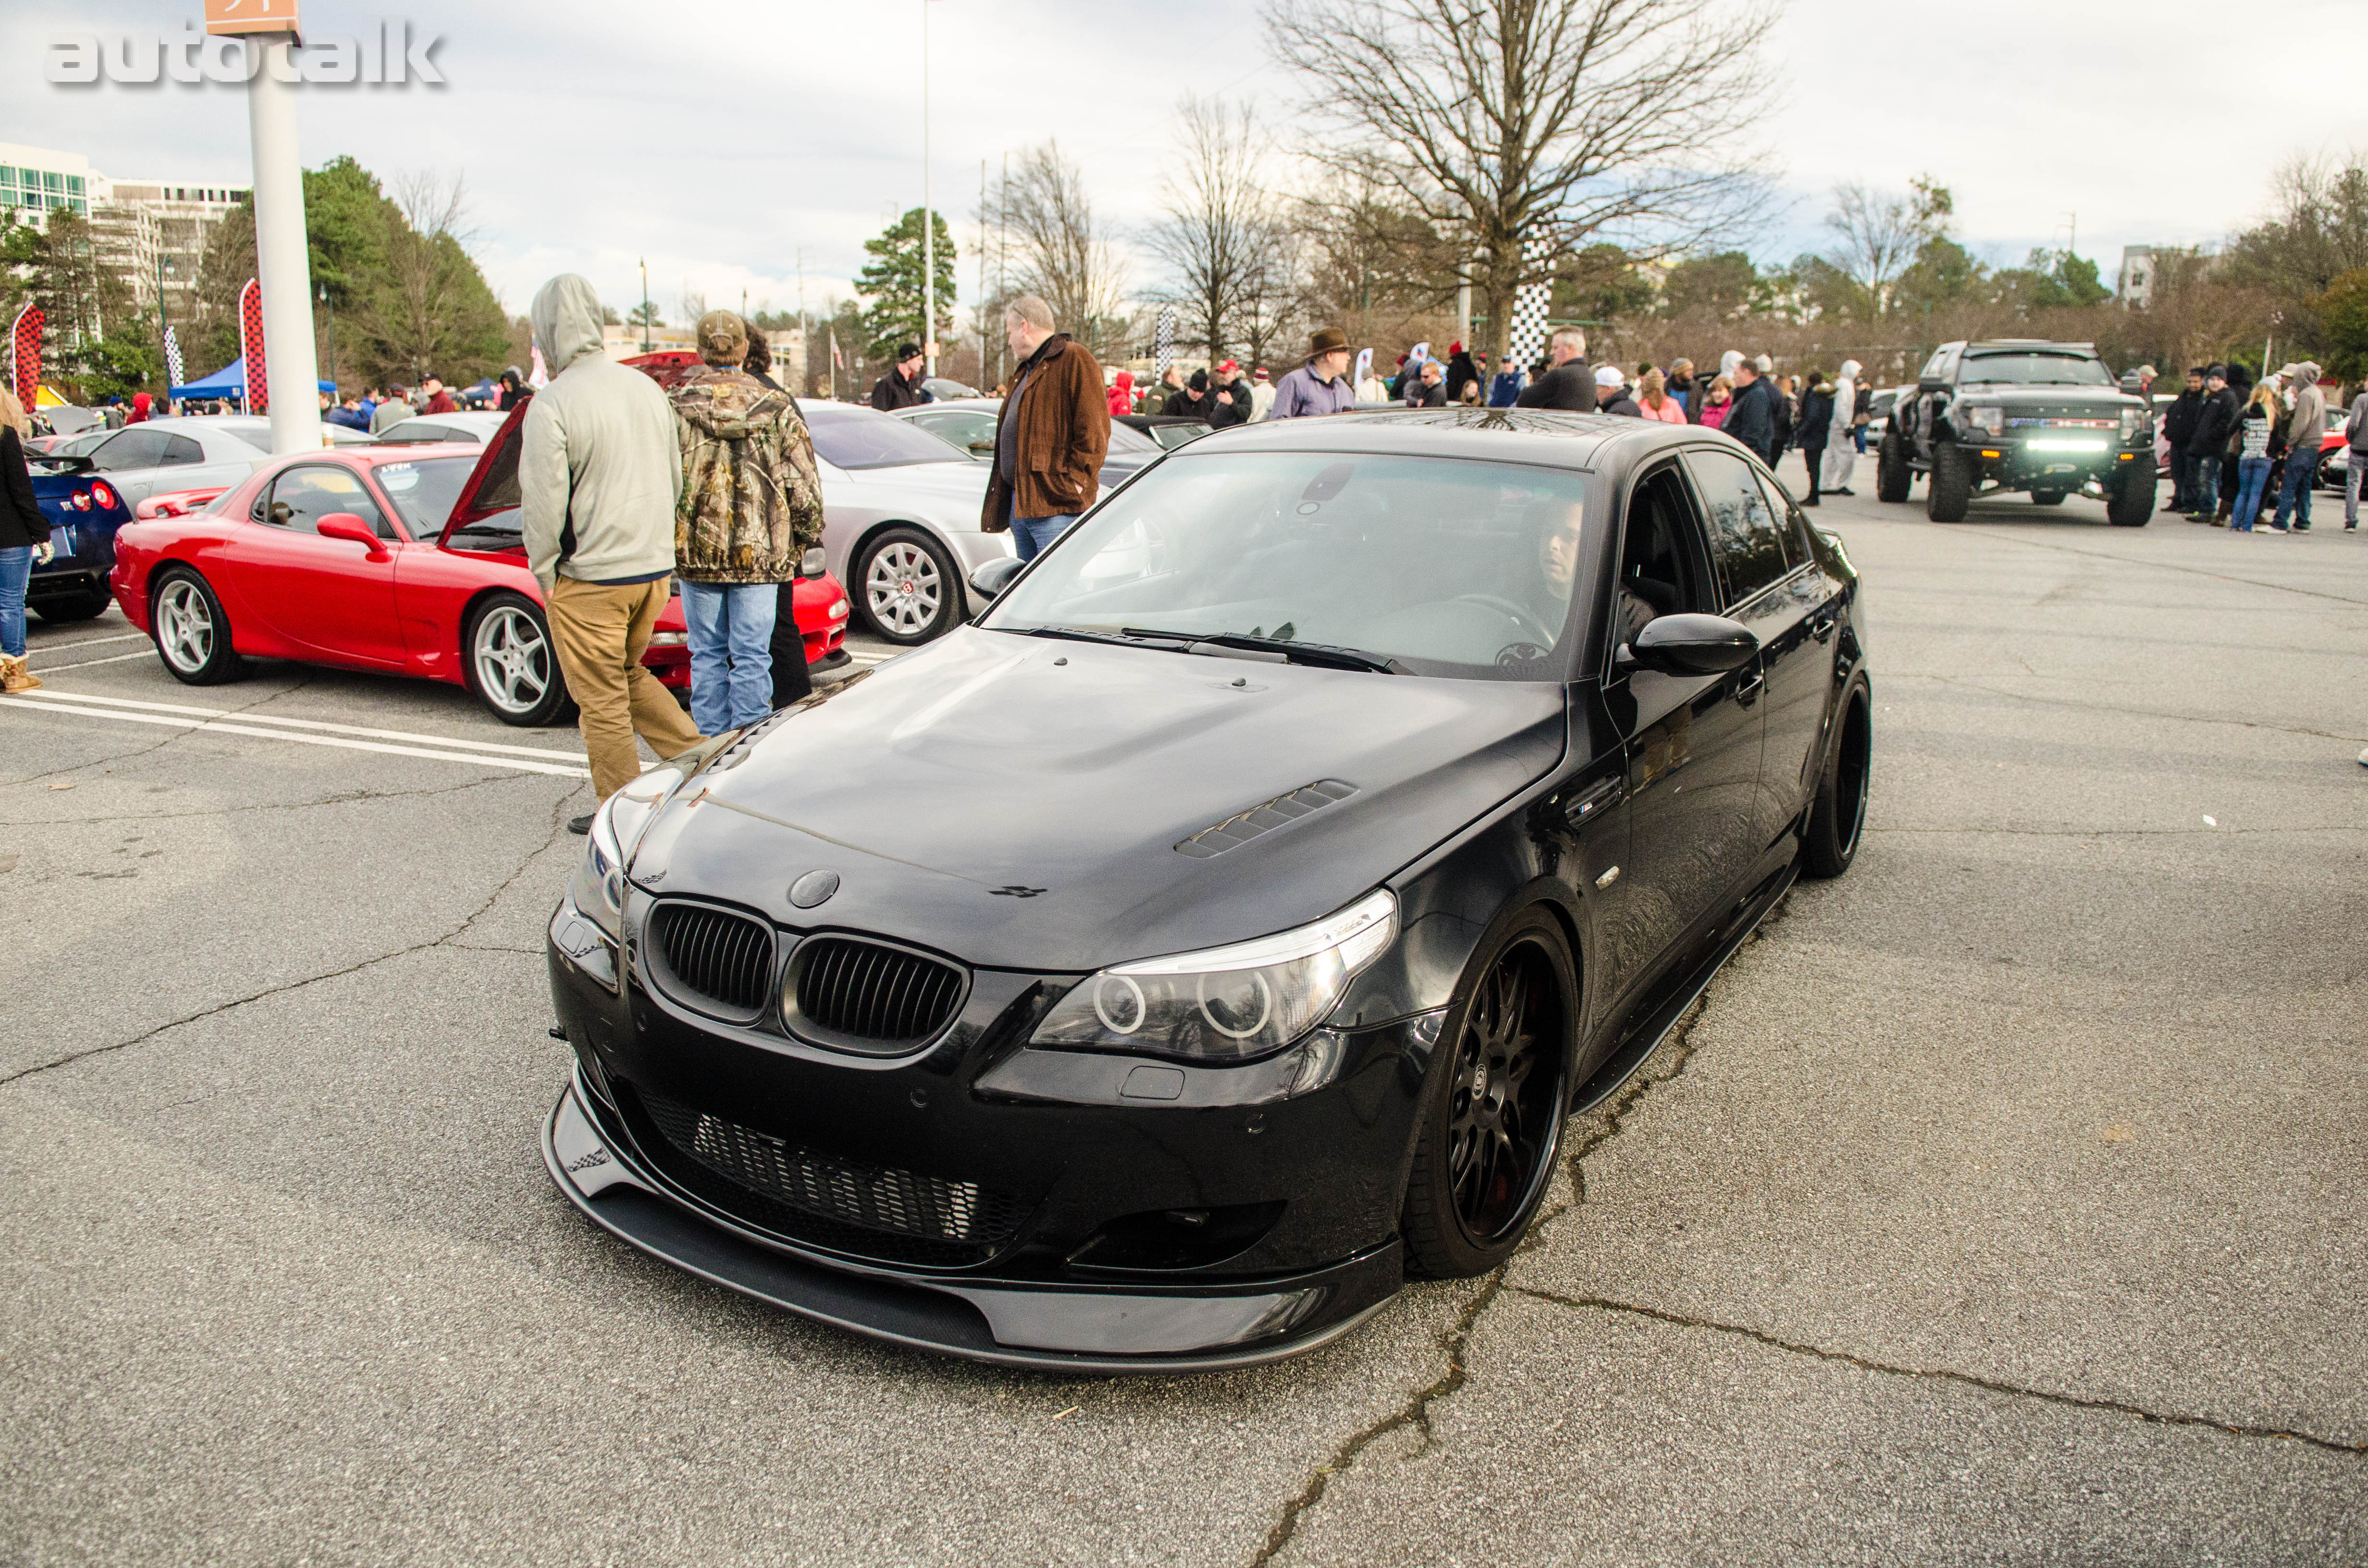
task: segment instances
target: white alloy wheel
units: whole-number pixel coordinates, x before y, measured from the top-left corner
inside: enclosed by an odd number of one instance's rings
[[[212,658],[218,630],[206,593],[193,578],[176,575],[159,593],[155,619],[155,639],[161,655],[180,674],[195,676],[204,671]]]
[[[486,701],[507,714],[526,714],[542,703],[551,687],[552,652],[543,631],[529,613],[515,604],[498,605],[478,619],[470,656],[479,687]]]
[[[867,606],[873,622],[891,637],[918,639],[935,628],[940,615],[947,586],[934,558],[917,543],[902,539],[892,540],[872,554],[864,580]]]

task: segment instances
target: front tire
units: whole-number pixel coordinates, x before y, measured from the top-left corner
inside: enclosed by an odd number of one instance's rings
[[[1972,476],[1969,465],[1953,445],[1936,443],[1933,448],[1927,499],[1928,518],[1934,522],[1955,523],[1965,518],[1971,495]]]
[[[1486,1273],[1508,1258],[1520,1243],[1550,1187],[1569,1096],[1577,1004],[1577,974],[1560,926],[1545,909],[1527,910],[1473,959],[1469,990],[1453,1016],[1452,1045],[1443,1051],[1426,1105],[1400,1221],[1409,1273],[1429,1278],[1463,1278]]]
[[[2116,527],[2145,527],[2153,515],[2157,495],[2157,483],[2150,475],[2144,476],[2134,472],[2125,476],[2122,486],[2108,501],[2108,520]]]
[[[1902,439],[1896,432],[1886,432],[1878,449],[1876,497],[1880,502],[1895,504],[1907,501],[1913,475],[1906,455]]]
[[[490,595],[472,610],[462,637],[464,665],[470,686],[489,710],[503,722],[518,727],[548,727],[572,715],[574,705],[567,691],[543,611],[524,595],[505,591]]]
[[[1836,878],[1850,869],[1862,835],[1871,780],[1871,722],[1867,687],[1858,683],[1845,696],[1840,722],[1827,765],[1820,778],[1804,834],[1804,869],[1808,875],[1819,878]]]
[[[215,592],[199,572],[177,566],[160,574],[151,604],[151,637],[167,671],[186,685],[207,686],[234,681],[247,674],[246,661],[234,650],[229,620]]]
[[[874,633],[902,647],[920,644],[945,633],[961,619],[963,606],[962,577],[946,548],[928,531],[907,526],[886,529],[863,545],[850,582],[858,612]]]

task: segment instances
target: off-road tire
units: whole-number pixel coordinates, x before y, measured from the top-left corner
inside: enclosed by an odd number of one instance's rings
[[[1878,448],[1876,494],[1878,501],[1893,505],[1907,501],[1913,476],[1906,454],[1902,438],[1895,432],[1885,432]]]
[[[2157,485],[2154,474],[2133,472],[2123,476],[2123,483],[2107,501],[2109,523],[2118,527],[2142,527],[2147,524],[2155,510]]]
[[[1935,443],[1928,483],[1927,514],[1930,521],[1956,524],[1965,518],[1971,496],[1972,475],[1967,462],[1952,445]]]

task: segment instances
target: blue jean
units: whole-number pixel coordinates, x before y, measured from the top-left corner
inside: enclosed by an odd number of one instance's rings
[[[2291,512],[2294,527],[2307,528],[2310,524],[2310,507],[2318,454],[2317,450],[2297,449],[2288,454],[2274,521],[2278,527],[2287,526]]]
[[[2192,494],[2196,459],[2182,448],[2176,448],[2170,453],[2172,485],[2171,511],[2183,513],[2194,510]]]
[[[1077,519],[1074,516],[1054,515],[1031,518],[1014,517],[1011,520],[1011,529],[1019,560],[1024,562],[1031,560]]]
[[[26,602],[33,553],[32,547],[0,548],[0,653],[20,658],[26,653]]]
[[[2217,454],[2193,456],[2193,477],[2190,488],[2190,499],[2193,512],[2206,514],[2215,512],[2218,500],[2218,488],[2222,460]]]
[[[2243,458],[2238,464],[2238,483],[2229,527],[2236,531],[2252,531],[2260,511],[2272,464],[2268,458]]]
[[[760,721],[771,713],[770,642],[776,621],[780,585],[771,583],[739,585],[711,584],[683,581],[680,588],[690,653],[692,722],[702,735],[712,736]]]

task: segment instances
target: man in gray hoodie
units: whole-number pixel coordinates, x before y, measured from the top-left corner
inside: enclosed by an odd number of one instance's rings
[[[597,797],[602,801],[642,770],[634,739],[637,732],[660,757],[672,757],[701,738],[673,698],[641,664],[655,621],[668,602],[674,563],[675,512],[683,480],[675,418],[666,396],[648,375],[609,359],[602,348],[602,308],[590,283],[579,276],[564,274],[542,286],[529,307],[529,324],[552,373],[549,384],[529,404],[522,428],[518,471],[522,531],[529,565],[543,591],[552,642],[570,694],[576,702]],[[588,830],[589,814],[569,824],[577,834]]]
[[[2287,528],[2292,512],[2292,532],[2309,531],[2310,507],[2326,426],[2326,402],[2317,383],[2321,368],[2314,361],[2290,365],[2281,372],[2286,379],[2294,404],[2284,432],[2287,449],[2284,474],[2273,525],[2282,530]]]

